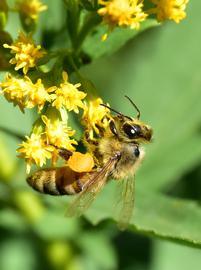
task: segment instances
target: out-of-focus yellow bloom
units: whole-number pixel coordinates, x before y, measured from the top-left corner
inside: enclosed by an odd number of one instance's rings
[[[30,85],[29,86],[29,81],[23,78],[23,79],[16,78],[11,75],[12,74],[7,74],[4,82],[0,82],[0,86],[3,90],[2,92],[7,100],[10,102],[11,102],[15,105],[14,106],[18,105],[22,112],[23,110],[24,112],[25,104],[25,99],[24,90],[27,89],[25,90],[29,89]]]
[[[69,150],[71,151],[75,150],[74,146],[72,145],[77,145],[77,144],[76,140],[69,138],[75,134],[75,131],[73,130],[64,123],[58,118],[54,119],[48,119],[47,116],[43,115],[42,118],[42,119],[45,124],[45,130],[44,134],[46,135],[47,144],[51,144],[60,148],[64,148]]]
[[[82,121],[86,128],[86,129],[89,133],[90,138],[93,138],[94,134],[93,135],[94,130],[96,134],[99,134],[99,130],[97,127],[97,126],[104,129],[109,125],[110,111],[109,109],[105,107],[100,105],[100,104],[104,103],[103,102],[101,98],[97,98],[97,99],[91,101],[90,100],[88,105],[85,105],[84,112],[82,117]]]
[[[51,92],[55,90],[55,87],[51,87],[46,90],[40,79],[39,78],[35,84],[26,76],[22,78],[17,78],[9,74],[7,74],[4,82],[0,82],[0,86],[3,90],[2,92],[7,100],[10,102],[12,102],[15,106],[18,105],[22,112],[23,110],[24,112],[24,108],[32,108],[36,106],[38,106],[39,111],[42,109],[46,101],[51,101],[52,97],[52,95],[48,93]]]
[[[51,101],[53,95],[50,95],[49,92],[51,92],[55,90],[55,87],[51,87],[47,89],[44,86],[41,80],[39,78],[35,84],[32,83],[30,79],[26,77],[28,79],[31,86],[31,87],[28,88],[24,90],[24,94],[26,95],[26,100],[25,107],[28,108],[34,108],[32,107],[38,106],[38,110],[41,111],[43,108],[46,101]]]
[[[15,54],[15,57],[10,60],[10,63],[16,65],[15,70],[23,69],[23,73],[25,74],[28,72],[29,68],[35,67],[38,59],[42,58],[46,53],[44,50],[42,50],[40,45],[35,45],[33,40],[30,34],[26,35],[22,32],[20,32],[18,37],[17,39],[12,45],[4,44],[4,47],[7,48],[11,49],[11,53]]]
[[[19,157],[23,158],[26,160],[27,166],[27,173],[29,173],[31,168],[31,164],[35,164],[41,167],[45,164],[46,164],[46,160],[51,158],[52,156],[51,152],[54,150],[54,147],[45,144],[43,138],[42,140],[41,134],[36,134],[32,133],[30,137],[28,136],[26,136],[26,141],[22,142],[22,144],[20,144],[20,149],[19,147],[17,151],[20,153]]]
[[[103,16],[103,20],[112,28],[116,26],[120,26],[129,27],[132,29],[138,29],[140,25],[140,23],[146,19],[147,15],[142,9],[143,7],[143,0],[112,0],[108,1],[104,0],[98,0],[99,4],[105,6],[98,10],[98,15]]]
[[[66,72],[63,72],[63,77],[64,83],[60,84],[60,87],[57,88],[55,92],[55,99],[52,104],[52,106],[54,106],[58,109],[59,109],[63,106],[65,106],[68,111],[73,111],[76,113],[80,112],[79,111],[78,107],[83,108],[84,108],[84,103],[83,105],[82,99],[84,99],[86,95],[87,94],[83,92],[78,90],[77,88],[82,84],[78,83],[74,85],[68,82],[68,76]]]
[[[17,9],[21,14],[27,16],[25,17],[29,17],[33,20],[37,20],[38,18],[39,13],[43,11],[47,10],[47,6],[41,3],[40,0],[18,0],[16,4],[17,5]]]
[[[150,0],[157,6],[148,12],[156,14],[157,18],[157,20],[160,22],[169,19],[169,20],[173,20],[177,23],[178,23],[183,19],[186,17],[185,9],[188,2],[188,0]]]

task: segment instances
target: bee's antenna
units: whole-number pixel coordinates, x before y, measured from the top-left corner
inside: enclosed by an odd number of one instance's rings
[[[137,111],[138,112],[137,117],[137,119],[140,119],[141,114],[139,109],[133,101],[126,95],[124,96],[127,98]]]
[[[99,105],[103,106],[116,113],[119,115],[123,116],[123,114],[114,109],[113,109],[110,107],[104,104],[101,104]]]
[[[122,117],[125,117],[129,119],[130,120],[132,120],[132,118],[128,116],[124,115],[116,110],[104,104],[99,104],[102,106],[103,106],[116,113]]]

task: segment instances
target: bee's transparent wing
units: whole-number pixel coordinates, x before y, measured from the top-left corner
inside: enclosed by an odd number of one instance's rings
[[[118,206],[117,204],[118,214],[117,219],[118,223],[118,227],[122,230],[126,229],[129,223],[132,216],[134,207],[135,185],[135,181],[134,176],[131,176],[126,179],[122,179],[119,184],[118,187],[120,195],[119,197],[118,195]]]
[[[83,191],[79,194],[75,200],[70,203],[67,209],[66,215],[70,217],[75,216],[79,216],[83,214],[89,207],[92,203],[97,195],[101,190],[105,184],[109,175],[114,168],[118,160],[118,156],[115,155],[115,156],[110,159],[100,170],[96,172],[92,172],[92,178],[87,184],[87,185]]]

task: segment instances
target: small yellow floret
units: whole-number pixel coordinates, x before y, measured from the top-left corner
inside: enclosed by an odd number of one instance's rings
[[[140,23],[146,19],[147,15],[142,9],[143,7],[143,1],[141,0],[112,0],[108,1],[104,0],[98,0],[99,4],[104,6],[105,7],[101,7],[98,11],[99,16],[103,16],[103,20],[112,28],[116,26],[120,26],[129,27],[132,29],[138,29],[140,25]]]
[[[25,74],[28,72],[29,68],[35,67],[36,65],[37,60],[43,57],[45,53],[45,51],[41,49],[41,46],[39,45],[36,46],[30,34],[26,35],[22,32],[20,32],[18,37],[16,41],[11,45],[6,44],[2,45],[6,48],[7,48],[11,49],[11,53],[15,54],[15,57],[10,60],[10,63],[16,65],[15,70],[23,69],[23,73]]]
[[[77,88],[82,84],[78,83],[74,85],[68,82],[68,76],[66,72],[63,72],[63,77],[64,83],[60,84],[60,87],[56,89],[55,94],[55,99],[52,104],[52,106],[54,106],[58,109],[59,109],[63,106],[65,106],[68,111],[73,111],[76,113],[80,112],[79,111],[78,107],[83,108],[84,108],[84,103],[83,105],[82,99],[84,99],[86,95],[87,94],[83,92],[78,90]]]
[[[41,0],[18,0],[17,3],[17,8],[21,14],[31,18],[33,20],[37,20],[38,18],[39,13],[43,11],[47,10],[47,6],[42,4],[40,1]]]
[[[50,95],[49,92],[51,92],[55,90],[55,87],[51,87],[47,89],[44,86],[41,80],[39,78],[35,84],[32,83],[30,79],[29,78],[31,87],[27,88],[24,92],[26,96],[26,100],[25,107],[28,108],[32,108],[36,106],[38,106],[38,110],[41,111],[43,108],[46,101],[51,101],[53,95]]]
[[[99,135],[99,131],[98,127],[105,129],[109,124],[110,112],[111,111],[107,108],[99,104],[103,104],[103,102],[101,98],[97,98],[97,99],[90,101],[89,101],[88,105],[85,105],[84,112],[82,118],[84,126],[85,124],[86,129],[89,133],[90,138],[93,138],[93,132],[94,132]]]
[[[81,173],[82,172],[89,172],[93,169],[94,165],[94,162],[93,158],[89,153],[83,154],[79,152],[74,152],[72,156],[70,157],[68,161],[68,165],[73,171]]]
[[[178,23],[186,17],[185,9],[188,2],[188,0],[150,0],[157,6],[149,11],[151,12],[149,13],[155,13],[159,22],[169,19],[169,20],[173,20],[177,23]]]
[[[63,148],[67,149],[71,151],[75,150],[74,146],[72,145],[77,145],[77,144],[76,140],[69,138],[75,134],[75,131],[73,130],[64,123],[58,118],[54,119],[48,119],[47,116],[43,115],[42,118],[42,119],[45,124],[45,131],[44,133],[46,137],[47,144],[51,144],[59,148]]]
[[[24,112],[25,104],[25,99],[24,90],[29,88],[29,81],[28,83],[26,79],[20,79],[16,78],[9,74],[7,74],[5,78],[5,81],[1,82],[0,81],[0,86],[3,90],[2,92],[7,100],[10,102],[11,102],[15,105],[14,106],[18,105],[22,112],[23,110]]]
[[[45,164],[46,164],[46,160],[52,158],[51,151],[54,151],[54,147],[46,145],[40,135],[32,133],[30,137],[26,136],[26,141],[22,142],[22,144],[20,144],[20,149],[19,147],[17,151],[20,153],[19,157],[23,158],[26,160],[27,166],[27,173],[29,173],[31,168],[31,164],[35,164],[41,167]]]

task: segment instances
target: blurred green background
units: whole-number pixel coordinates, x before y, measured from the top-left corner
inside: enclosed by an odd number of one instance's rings
[[[104,270],[116,269],[157,270],[200,269],[201,261],[201,210],[200,206],[201,192],[201,57],[200,49],[201,45],[200,14],[201,4],[200,0],[190,1],[187,10],[187,18],[178,25],[169,23],[149,29],[139,34],[113,55],[97,59],[91,64],[81,69],[82,74],[91,80],[99,91],[99,95],[114,108],[126,114],[131,116],[135,113],[124,97],[126,93],[141,108],[142,120],[151,125],[154,131],[153,144],[145,146],[147,154],[142,166],[136,176],[136,203],[134,216],[128,230],[124,232],[119,231],[113,219],[113,202],[115,183],[109,184],[83,219],[68,219],[64,216],[67,203],[69,198],[58,198],[41,195],[36,193],[28,187],[25,181],[25,166],[24,162],[16,158],[16,148],[20,141],[1,132],[0,139],[0,270],[31,270],[35,269]],[[29,134],[35,115],[27,110],[25,116],[1,97],[0,102],[0,126],[22,134]],[[50,13],[41,15],[41,22],[44,30],[57,30],[64,19],[59,14],[61,8],[60,1],[46,0]],[[15,22],[19,19],[13,15],[9,20],[8,30],[16,37],[18,24]],[[38,31],[37,36],[39,42],[42,35]],[[1,73],[1,79],[5,75]]]

